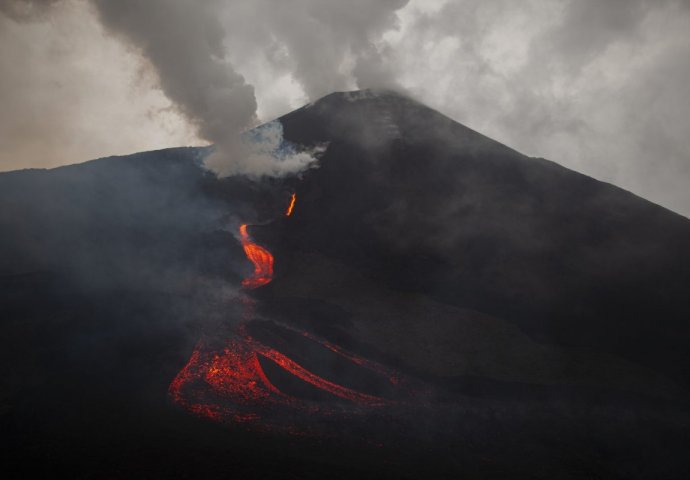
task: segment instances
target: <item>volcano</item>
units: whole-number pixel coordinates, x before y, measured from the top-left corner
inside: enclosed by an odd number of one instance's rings
[[[0,174],[0,269],[4,372],[1,414],[4,450],[12,455],[7,468],[19,478],[39,471],[87,476],[225,477],[230,470],[252,478],[290,473],[302,477],[628,478],[684,478],[690,437],[689,364],[690,221],[644,199],[541,158],[527,157],[395,92],[366,90],[333,94],[279,118],[288,148],[307,149],[327,145],[312,169],[280,179],[217,178],[202,167],[209,148],[179,148],[104,159],[51,170],[27,170]]]

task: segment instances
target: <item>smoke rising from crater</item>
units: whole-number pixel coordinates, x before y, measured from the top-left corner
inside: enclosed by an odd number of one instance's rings
[[[240,138],[242,132],[257,123],[257,104],[253,89],[227,59],[224,43],[226,32],[219,19],[219,13],[234,2],[211,1],[198,3],[188,0],[117,1],[92,0],[103,26],[134,47],[150,62],[157,75],[161,89],[187,119],[196,127],[200,137],[214,143],[215,149],[205,164],[221,176],[239,174],[276,176],[302,170],[315,160],[305,151],[282,157],[272,156],[264,146],[256,147]],[[358,86],[389,86],[395,83],[383,65],[381,53],[373,42],[374,33],[382,30],[394,20],[392,13],[406,4],[408,0],[391,0],[377,2],[375,8],[360,0],[354,5],[338,2],[303,0],[299,5],[259,1],[246,4],[253,12],[252,18],[265,19],[289,50],[293,61],[292,73],[300,82],[310,98],[317,98],[332,91],[353,88],[347,81],[349,74],[340,71],[349,56],[352,63],[351,74]]]
[[[612,182],[687,216],[690,211],[690,121],[684,107],[690,97],[690,36],[690,3],[686,0],[525,0],[517,3],[506,0],[294,0],[283,2],[264,0],[154,1],[57,0],[0,0],[0,100],[5,110],[0,122],[0,170],[71,163],[103,155],[193,143],[183,127],[196,128],[200,137],[217,145],[216,154],[207,164],[224,175],[238,173],[261,175],[287,169],[268,158],[244,153],[238,132],[287,112],[332,91],[374,87],[401,89],[458,121],[524,153],[550,159],[601,180]],[[122,39],[158,77],[157,85],[172,102],[168,107],[150,84],[128,91],[122,85],[139,75],[132,60],[123,63],[123,48],[102,47],[86,55],[85,46],[118,43],[112,38]],[[101,35],[99,22],[87,17],[95,11],[111,36]],[[63,16],[79,16],[78,20],[65,25]]]
[[[215,144],[216,148],[213,154],[213,165],[222,165],[226,163],[241,165],[246,157],[239,147],[239,133],[256,122],[256,101],[253,89],[225,58],[223,43],[224,30],[217,17],[217,2],[194,2],[186,0],[154,0],[143,2],[132,0],[117,1],[93,0],[102,24],[110,31],[139,50],[156,72],[161,89],[174,104],[196,128],[200,137]],[[238,172],[245,173],[253,172],[251,166],[237,166]]]

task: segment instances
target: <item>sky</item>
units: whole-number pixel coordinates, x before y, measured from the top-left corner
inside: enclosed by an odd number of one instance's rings
[[[207,0],[203,2],[188,0],[0,0],[0,171],[28,168],[47,168],[107,156],[175,146],[216,144],[218,152],[211,165],[220,173],[268,173],[255,156],[238,154],[240,133],[331,92],[361,88],[392,88],[403,92],[458,121],[525,154],[547,158],[565,166],[622,187],[690,218],[690,0]]]

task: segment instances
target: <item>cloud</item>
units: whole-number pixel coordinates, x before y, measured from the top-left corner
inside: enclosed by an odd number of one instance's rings
[[[383,39],[385,33],[396,29],[398,24],[397,12],[408,4],[408,0],[386,0],[374,2],[359,0],[345,2],[334,0],[297,0],[290,2],[275,2],[268,0],[235,0],[226,3],[226,8],[221,10],[222,21],[227,30],[226,51],[235,64],[242,70],[257,88],[259,103],[276,87],[276,79],[290,78],[293,84],[288,94],[292,95],[291,105],[296,106],[294,100],[304,102],[317,99],[332,92],[359,88],[399,86],[388,61],[387,45]]]
[[[0,0],[0,21],[15,32],[13,36],[0,31],[3,72],[2,97],[12,99],[13,115],[0,121],[4,159],[9,148],[15,160],[7,166],[32,161],[29,147],[37,117],[36,94],[48,111],[67,111],[66,118],[46,114],[37,136],[48,139],[57,163],[85,159],[78,146],[67,149],[65,139],[80,138],[87,146],[98,143],[95,139],[83,140],[85,131],[101,137],[117,128],[74,127],[79,115],[71,112],[65,96],[53,95],[42,76],[63,77],[71,83],[90,86],[80,98],[78,85],[71,90],[82,114],[117,111],[121,119],[127,107],[133,114],[124,127],[143,125],[142,132],[173,144],[188,142],[179,123],[181,118],[204,139],[217,145],[216,152],[234,152],[209,161],[218,171],[279,172],[262,161],[238,166],[245,158],[238,132],[336,90],[372,87],[399,88],[453,118],[526,154],[548,158],[571,168],[618,185],[686,215],[690,215],[690,191],[687,187],[690,167],[690,122],[683,108],[690,99],[690,36],[690,3],[683,0],[554,0],[548,3],[540,0],[401,0],[371,1],[299,0],[288,2],[245,0],[118,2],[94,1],[105,26],[133,49],[103,48],[103,59],[87,59],[105,72],[100,78],[93,71],[79,72],[78,50],[113,42],[87,22],[73,32],[50,30],[39,34],[31,21],[73,15],[85,19],[88,2],[73,0],[34,2]],[[122,83],[139,85],[142,78],[158,78],[158,86],[170,102],[138,92],[112,100],[112,92],[123,93]],[[59,43],[71,35],[73,45],[58,56],[44,53],[52,39]],[[118,130],[119,148],[141,149],[142,140]],[[101,104],[88,96],[100,81],[104,87]],[[137,55],[145,57],[156,76],[135,65]],[[147,97],[149,120],[141,121],[141,97]],[[129,76],[120,68],[114,79],[108,77],[127,57]],[[35,38],[33,57],[20,53]],[[111,152],[113,140],[101,143],[103,155]],[[14,134],[19,125],[26,125],[24,136]],[[162,133],[164,123],[177,125]],[[51,57],[49,75],[44,64]]]
[[[199,140],[184,118],[171,108],[171,103],[156,87],[155,78],[142,72],[140,58],[106,35],[82,2],[65,0],[41,11],[19,23],[3,14],[8,5],[4,3],[0,15],[0,102],[2,109],[0,121],[0,170],[11,170],[31,167],[50,167],[81,162],[102,156],[163,148],[180,144],[198,144]]]
[[[265,150],[259,155],[246,148],[239,135],[256,122],[257,103],[252,88],[227,59],[224,44],[226,30],[218,16],[226,7],[232,15],[232,2],[213,1],[201,3],[185,0],[119,1],[92,0],[105,27],[139,50],[156,71],[162,91],[196,127],[200,136],[216,146],[207,163],[208,167],[222,175],[238,172],[253,175],[273,175],[304,168],[309,163],[305,152],[273,163]],[[406,4],[406,0],[388,0],[373,3],[360,0],[354,6],[334,1],[301,0],[298,5],[263,1],[244,3],[244,11],[262,23],[288,50],[292,76],[298,80],[307,94],[312,99],[332,91],[351,88],[341,68],[351,55],[353,64],[352,72],[359,86],[386,86],[395,84],[374,41],[394,22],[393,12]]]
[[[45,17],[53,6],[62,0],[0,0],[0,13],[16,21],[30,21]]]
[[[92,0],[105,27],[139,50],[156,71],[162,90],[188,120],[196,126],[200,137],[214,144],[215,150],[205,164],[219,175],[241,173],[252,175],[274,175],[301,170],[316,159],[304,152],[285,158],[272,158],[266,150],[257,154],[240,139],[241,132],[257,123],[254,90],[236,70],[227,57],[223,42],[228,32],[218,17],[225,8],[231,15],[241,2],[210,1],[201,3],[187,0],[118,1]],[[351,88],[341,67],[351,58],[353,66],[350,72],[359,87],[395,85],[375,42],[380,35],[395,23],[393,12],[406,4],[408,0],[387,0],[379,2],[358,1],[353,5],[337,1],[301,0],[298,5],[263,1],[244,3],[245,21],[247,12],[270,32],[262,39],[278,38],[288,51],[292,76],[298,80],[307,95],[313,99],[332,91]],[[261,39],[253,37],[255,43]]]
[[[241,132],[256,123],[256,102],[253,89],[225,58],[223,46],[224,29],[218,19],[216,2],[195,2],[187,0],[153,0],[144,2],[129,0],[114,2],[102,0],[92,0],[101,21],[105,27],[142,54],[155,71],[161,89],[177,108],[196,128],[200,137],[216,145],[211,166],[243,162],[247,159],[238,145]]]
[[[548,158],[566,166],[620,186],[681,213],[690,216],[690,192],[687,188],[690,166],[690,122],[680,106],[690,101],[690,72],[687,67],[690,49],[690,11],[688,2],[665,0],[652,2],[643,0],[609,2],[564,0],[546,3],[538,1],[513,2],[502,0],[485,1],[447,1],[431,11],[421,10],[418,2],[401,12],[401,31],[389,37],[395,77],[418,98],[463,123],[526,154]]]
[[[301,172],[315,165],[316,158],[325,151],[326,145],[320,145],[307,149],[300,148],[284,140],[282,123],[275,120],[255,128],[241,137],[241,146],[243,158],[243,162],[226,162],[221,156],[211,155],[206,161],[206,166],[222,177],[237,175],[255,176],[260,175],[279,177],[292,173]]]

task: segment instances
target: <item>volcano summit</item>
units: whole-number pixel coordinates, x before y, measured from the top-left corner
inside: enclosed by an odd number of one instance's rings
[[[208,148],[178,148],[103,159],[51,170],[28,170],[0,174],[0,270],[4,371],[1,414],[4,446],[21,477],[41,469],[85,476],[201,476],[220,479],[231,471],[261,478],[296,468],[305,478],[400,477],[527,478],[678,478],[687,470],[690,376],[688,302],[690,287],[690,220],[629,193],[546,160],[522,155],[398,93],[367,90],[332,94],[280,118],[286,149],[307,150],[326,145],[315,167],[283,179],[217,178],[202,167]]]

